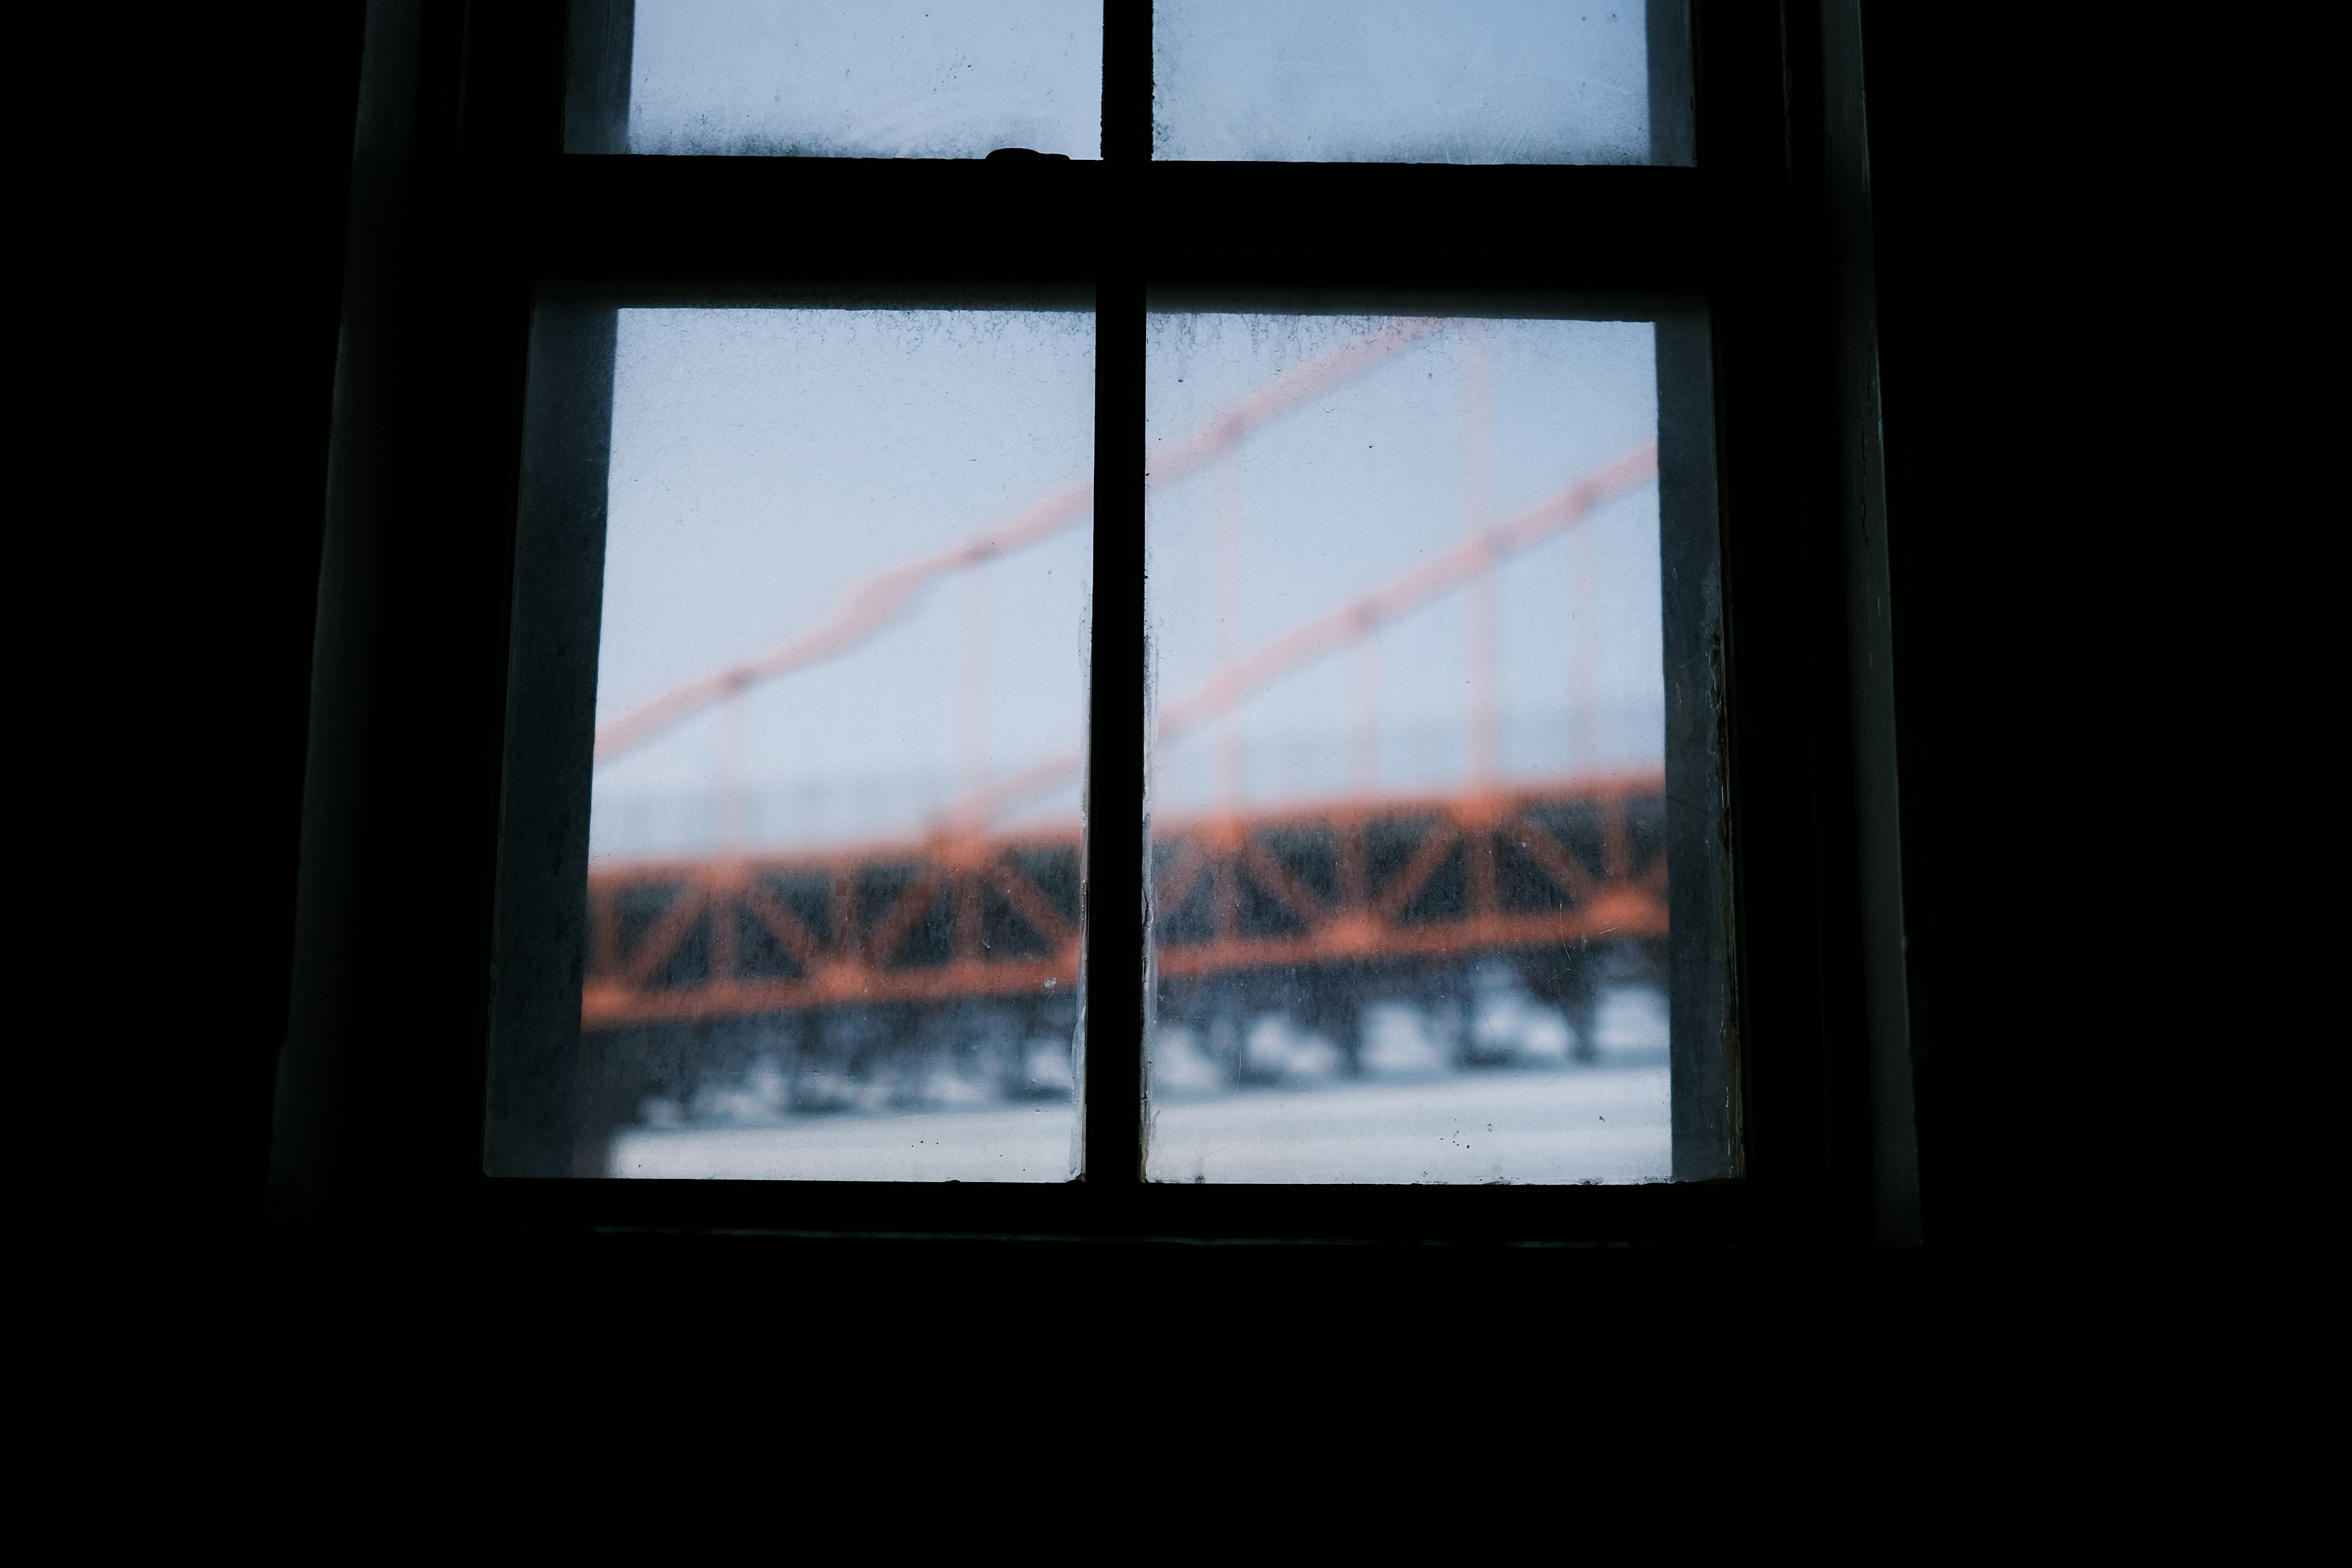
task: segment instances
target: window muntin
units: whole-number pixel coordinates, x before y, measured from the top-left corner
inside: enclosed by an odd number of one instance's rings
[[[1581,5],[1475,0],[1156,0],[1153,16],[1154,156],[1160,160],[1553,164],[1687,163],[1687,99],[1677,37],[1660,38],[1642,0]],[[1651,0],[1664,10],[1679,24],[1679,0]]]

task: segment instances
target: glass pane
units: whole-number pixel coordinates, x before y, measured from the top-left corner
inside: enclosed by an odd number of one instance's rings
[[[1149,317],[1149,613],[1157,679],[1152,812],[1157,1022],[1151,1038],[1150,1178],[1176,1182],[1627,1182],[1667,1180],[1675,1172],[1665,782],[1667,721],[1658,471],[1660,331],[1652,321],[1159,310]]]
[[[973,159],[1007,147],[1083,159],[1099,156],[1101,44],[1100,0],[635,0],[633,19],[608,0],[592,0],[573,11],[567,147],[573,152]]]
[[[1156,0],[1153,21],[1155,157],[1170,160],[1474,163],[1688,163],[1687,57],[1682,0],[1584,5],[1545,0]]]
[[[614,1176],[862,1180],[1066,1180],[1074,1172],[1073,1043],[1079,945],[1079,754],[1091,555],[1093,319],[1077,310],[633,309],[620,311],[615,342],[587,876],[587,976],[581,993],[581,1104]]]

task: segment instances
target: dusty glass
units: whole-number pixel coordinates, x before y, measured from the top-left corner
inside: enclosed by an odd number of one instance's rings
[[[1075,1171],[1074,1036],[1080,937],[1077,754],[1084,713],[1092,507],[1093,318],[1082,310],[860,309],[625,309],[615,331],[586,885],[586,973],[579,991],[582,1115],[611,1128],[604,1173],[624,1177],[1060,1181]]]
[[[1637,1182],[1675,1174],[1665,794],[1668,697],[1663,628],[1657,327],[1648,321],[1275,313],[1161,308],[1148,317],[1149,618],[1154,658],[1150,1179],[1177,1182]]]
[[[1076,158],[1098,157],[1102,38],[1099,0],[636,0],[633,8],[588,0],[573,8],[566,143],[571,152],[973,159],[1007,147]]]
[[[1578,5],[1517,0],[1157,0],[1153,13],[1154,157],[1170,160],[1482,163],[1688,163],[1687,58],[1682,0]]]

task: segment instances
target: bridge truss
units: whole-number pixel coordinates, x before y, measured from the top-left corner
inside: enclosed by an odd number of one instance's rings
[[[1175,1001],[1215,977],[1418,963],[1663,938],[1667,931],[1663,780],[1650,774],[1512,785],[1472,794],[1346,801],[1158,823],[1154,835],[1154,929],[1163,992]],[[952,1001],[1054,1003],[1068,999],[1079,979],[1080,832],[1072,825],[1004,836],[956,835],[816,852],[604,865],[590,876],[592,953],[582,1020],[589,1030],[847,1006],[931,1005]]]

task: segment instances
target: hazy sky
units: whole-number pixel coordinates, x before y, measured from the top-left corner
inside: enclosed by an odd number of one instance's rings
[[[620,318],[598,707],[600,723],[651,696],[804,633],[866,576],[999,525],[1091,470],[1094,327],[1087,312],[633,309]],[[1373,587],[1464,538],[1467,468],[1465,365],[1480,352],[1492,368],[1494,515],[1504,518],[1654,436],[1653,330],[1644,322],[1456,321],[1264,426],[1225,462],[1155,488],[1149,501],[1150,614],[1164,701],[1195,688],[1220,660],[1215,518],[1221,483],[1237,506],[1239,591],[1223,648],[1247,648]],[[764,685],[745,701],[748,784],[957,777],[971,584],[952,576],[930,587],[906,618],[847,655]],[[1507,726],[1559,720],[1574,691],[1570,572],[1592,573],[1590,680],[1599,702],[1636,721],[1611,733],[1614,761],[1655,761],[1661,690],[1655,486],[1644,486],[1507,567],[1498,581],[1499,706]],[[997,776],[1076,746],[1082,717],[1091,518],[984,569],[987,767]],[[1149,440],[1155,449],[1381,323],[1370,318],[1161,314],[1149,318]],[[1466,599],[1455,595],[1382,633],[1375,646],[1381,716],[1386,730],[1465,735],[1470,672]],[[1251,698],[1237,712],[1246,739],[1327,755],[1337,778],[1361,675],[1345,655],[1304,669]],[[599,797],[712,792],[721,769],[722,724],[710,711],[597,772]],[[1170,756],[1170,785],[1197,795],[1203,776],[1181,749]],[[1507,772],[1556,771],[1563,757],[1506,749]]]
[[[1080,158],[1099,157],[1102,0],[636,0],[628,145],[636,153],[736,153],[977,158],[1000,146],[1019,146]]]
[[[1639,0],[1605,4],[1569,0],[1158,0],[1153,12],[1155,157],[1168,159],[1242,161],[1621,163],[1646,162],[1650,149],[1644,8]]]
[[[1644,5],[1633,0],[1158,0],[1153,32],[1155,156],[1171,159],[1639,163],[1650,153]],[[1101,0],[637,0],[628,144],[633,152],[975,158],[1005,145],[1090,159],[1100,155]]]
[[[616,368],[605,588],[597,701],[598,722],[673,686],[778,645],[815,625],[852,584],[871,574],[962,541],[1091,473],[1093,455],[1093,317],[1087,312],[634,309],[622,312]],[[746,700],[749,782],[946,773],[955,769],[964,584],[935,585],[908,617],[852,654],[763,686]],[[1001,765],[1019,765],[1077,742],[1085,679],[1083,622],[1092,540],[1088,517],[1063,534],[989,567],[991,739]],[[599,791],[709,790],[719,778],[720,723],[709,713],[597,772]]]
[[[631,310],[621,317],[598,719],[810,629],[860,578],[1001,523],[1092,467],[1093,321],[1086,312]],[[1492,363],[1496,516],[1531,503],[1654,433],[1652,331],[1643,323],[1457,322],[1256,435],[1218,476],[1205,470],[1155,491],[1150,505],[1153,617],[1164,700],[1197,686],[1218,658],[1357,595],[1461,539],[1465,507],[1465,367],[1475,352]],[[1614,162],[1647,154],[1643,7],[1532,0],[1160,0],[1154,12],[1156,153],[1160,157]],[[1006,144],[1091,158],[1098,153],[1101,28],[1097,0],[637,0],[629,144],[636,151],[973,157]],[[985,615],[986,767],[998,775],[1076,745],[1083,699],[1090,519],[984,572],[979,605],[962,580],[936,584],[903,621],[848,656],[763,687],[745,703],[748,785],[794,789],[814,781],[879,802],[887,781],[918,781],[934,800],[972,764],[959,733],[971,616]],[[1654,486],[1507,569],[1496,589],[1506,772],[1559,771],[1580,645],[1604,761],[1654,761],[1661,704]],[[1357,317],[1160,315],[1150,322],[1150,439],[1170,441],[1378,323]],[[1456,596],[1382,634],[1369,668],[1386,739],[1384,783],[1421,783],[1465,765],[1469,610]],[[1345,657],[1304,670],[1251,699],[1236,719],[1252,753],[1248,794],[1332,788],[1368,668]],[[709,712],[598,772],[599,803],[712,794],[720,774],[722,721]],[[1221,645],[1214,542],[1218,486],[1238,498],[1242,589]],[[1163,805],[1200,804],[1214,780],[1202,737],[1164,758]],[[1599,610],[1575,625],[1568,582],[1588,573]],[[1075,788],[1038,810],[1074,808]]]
[[[1150,617],[1164,702],[1194,689],[1219,663],[1216,524],[1221,483],[1239,518],[1238,621],[1228,646],[1245,649],[1360,595],[1464,540],[1470,491],[1465,373],[1473,353],[1484,352],[1492,379],[1492,515],[1504,519],[1655,436],[1654,332],[1647,322],[1453,321],[1376,367],[1272,423],[1234,450],[1228,477],[1206,468],[1150,494]],[[1507,727],[1506,772],[1555,771],[1566,758],[1509,746],[1509,731],[1564,715],[1573,689],[1570,573],[1592,573],[1591,690],[1601,708],[1642,716],[1635,734],[1616,723],[1602,739],[1620,761],[1654,762],[1662,746],[1663,685],[1655,486],[1649,484],[1607,506],[1580,530],[1517,558],[1496,579],[1497,707]],[[1197,430],[1217,411],[1383,326],[1377,317],[1161,313],[1149,318],[1148,422],[1154,445]],[[1372,645],[1380,721],[1391,742],[1423,741],[1419,752],[1385,755],[1390,786],[1433,766],[1450,773],[1461,755],[1425,755],[1428,733],[1465,741],[1471,684],[1469,599],[1456,593],[1381,632]],[[1328,756],[1289,760],[1283,772],[1301,784],[1339,784],[1361,678],[1350,653],[1303,668],[1252,698],[1237,711],[1245,739],[1262,744],[1292,736]],[[1162,762],[1162,774],[1181,798],[1209,786],[1205,734]]]

